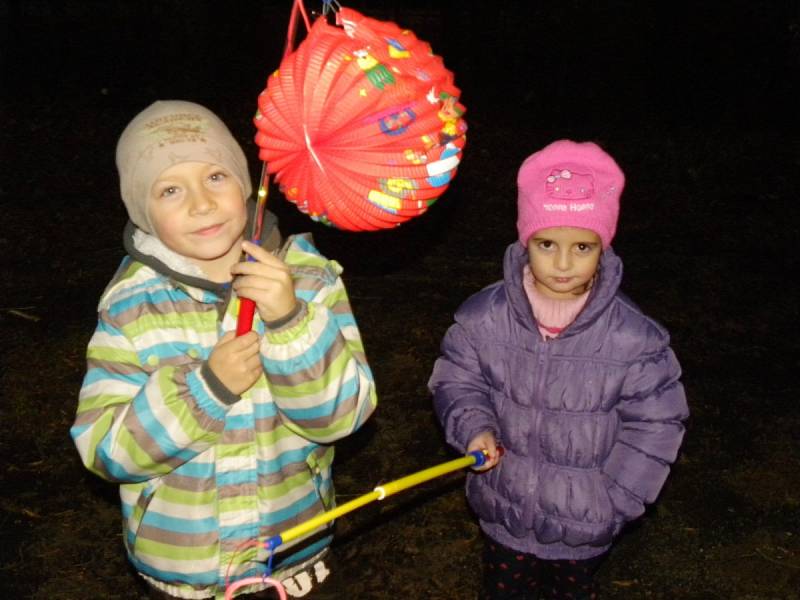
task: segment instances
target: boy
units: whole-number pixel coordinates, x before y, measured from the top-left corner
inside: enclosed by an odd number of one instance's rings
[[[255,543],[333,507],[332,443],[361,427],[376,406],[375,388],[337,263],[320,256],[308,235],[294,236],[282,243],[272,214],[266,214],[261,247],[244,240],[251,186],[245,156],[223,123],[202,105],[179,101],[155,102],[132,120],[118,141],[117,156],[121,194],[130,218],[123,237],[127,255],[98,303],[99,321],[87,351],[88,365],[71,434],[86,467],[105,479],[119,483],[128,557],[148,583],[162,592],[178,598],[222,597],[226,582],[264,573],[266,554]],[[330,529],[323,528],[276,554],[272,566],[290,594],[300,596],[328,575],[323,559],[331,538]],[[254,300],[258,309],[253,332],[234,337],[239,296]],[[254,260],[241,263],[242,249]]]

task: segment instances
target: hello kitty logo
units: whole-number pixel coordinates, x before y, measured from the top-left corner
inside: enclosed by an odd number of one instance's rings
[[[553,169],[550,174],[546,179],[546,195],[552,198],[568,200],[578,200],[591,198],[594,194],[593,177],[587,174],[574,173],[567,169]]]

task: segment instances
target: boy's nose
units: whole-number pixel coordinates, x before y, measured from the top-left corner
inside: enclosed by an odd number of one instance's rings
[[[214,210],[216,204],[212,196],[203,190],[196,190],[192,192],[192,197],[191,212],[194,214],[205,214]]]

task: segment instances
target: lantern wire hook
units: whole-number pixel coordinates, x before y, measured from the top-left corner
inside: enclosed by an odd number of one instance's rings
[[[327,16],[330,11],[337,12],[342,8],[340,3],[336,0],[322,0],[322,15]]]

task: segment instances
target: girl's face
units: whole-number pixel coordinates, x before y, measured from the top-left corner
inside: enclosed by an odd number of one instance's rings
[[[528,241],[529,264],[534,278],[536,288],[545,296],[555,299],[567,299],[583,293],[589,288],[596,271],[602,251],[602,244],[600,238],[595,232],[585,229],[573,227],[553,227],[536,231]]]
[[[240,257],[242,240],[247,218],[245,204],[241,188],[235,178],[222,166],[200,162],[184,162],[165,169],[153,184],[148,201],[148,216],[155,234],[167,247],[195,263],[214,281],[228,281],[231,277],[229,269]]]

